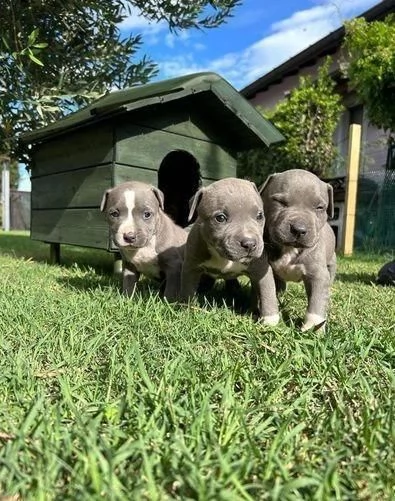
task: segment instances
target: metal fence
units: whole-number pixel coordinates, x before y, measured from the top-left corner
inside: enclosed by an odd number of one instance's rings
[[[382,250],[395,250],[395,144],[389,147],[385,169],[379,166],[373,166],[362,173],[359,178],[356,214],[355,239],[355,248],[363,250],[373,251]]]

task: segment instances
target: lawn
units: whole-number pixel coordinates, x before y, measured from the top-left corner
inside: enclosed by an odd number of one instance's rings
[[[107,253],[65,246],[61,267],[47,264],[48,246],[31,240],[23,233],[0,234],[0,495],[22,500],[169,500],[394,500],[395,438],[394,392],[395,386],[395,288],[375,286],[374,279],[379,267],[392,256],[361,255],[339,261],[338,275],[333,288],[327,333],[300,333],[297,329],[306,304],[301,284],[291,284],[282,300],[283,322],[276,328],[262,327],[241,310],[247,297],[247,287],[233,308],[222,305],[220,289],[214,296],[196,306],[169,305],[158,298],[156,285],[144,281],[133,300],[120,296],[117,281],[111,276],[112,258]]]

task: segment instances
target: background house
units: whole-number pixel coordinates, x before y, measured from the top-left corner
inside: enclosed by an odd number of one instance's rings
[[[349,145],[349,126],[354,123],[360,124],[362,128],[362,141],[354,242],[355,248],[395,248],[395,162],[388,162],[390,153],[388,149],[386,134],[370,124],[363,106],[359,103],[355,94],[349,87],[340,70],[340,66],[343,56],[341,47],[346,30],[341,27],[245,87],[241,92],[253,105],[266,109],[270,109],[287,96],[292,89],[298,86],[300,76],[307,75],[315,76],[319,67],[323,64],[327,56],[331,56],[333,60],[330,70],[337,83],[337,89],[342,95],[345,109],[338,126],[335,138],[340,154],[339,160],[333,168],[332,176],[336,181],[336,187],[342,177],[346,176],[346,161]],[[395,12],[395,0],[384,0],[361,15],[369,21],[382,20],[389,14]],[[341,240],[342,235],[344,200],[340,193],[336,202],[336,212],[338,219],[333,222],[338,234],[338,244]]]

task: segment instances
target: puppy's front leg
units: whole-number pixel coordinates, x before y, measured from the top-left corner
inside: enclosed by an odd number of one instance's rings
[[[260,259],[256,265],[255,263],[250,271],[251,287],[252,293],[257,296],[259,315],[261,320],[264,324],[273,326],[278,324],[280,318],[279,313],[275,282],[273,272],[267,261]]]
[[[202,273],[196,266],[192,266],[186,261],[185,261],[182,268],[181,281],[181,292],[180,294],[181,300],[187,302],[193,297],[197,290],[201,279]]]
[[[330,277],[330,284],[332,284],[335,278],[336,270],[336,264],[337,266],[336,259],[336,255],[334,252],[333,255],[329,262],[327,266]]]
[[[322,269],[319,276],[311,277],[307,277],[304,279],[304,283],[308,299],[308,306],[303,325],[301,330],[303,332],[315,327],[318,329],[324,329],[326,318],[327,308],[329,300],[329,294],[331,278],[328,269]]]
[[[139,278],[140,274],[132,264],[123,260],[122,279],[122,292],[129,297],[133,295],[137,283]]]
[[[165,277],[166,283],[165,287],[164,296],[169,302],[173,302],[177,300],[180,296],[181,282],[181,277],[182,267],[181,262],[179,266],[173,266],[165,269]]]
[[[279,295],[285,292],[286,288],[286,282],[280,278],[275,275],[274,277],[276,289],[277,295]]]

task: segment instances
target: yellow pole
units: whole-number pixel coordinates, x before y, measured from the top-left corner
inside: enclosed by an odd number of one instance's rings
[[[351,124],[349,131],[349,141],[347,167],[345,198],[345,206],[343,230],[342,251],[344,255],[351,255],[353,251],[354,236],[357,194],[357,190],[359,173],[361,138],[361,124]]]

